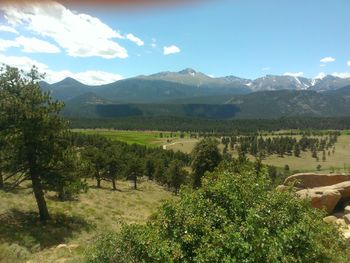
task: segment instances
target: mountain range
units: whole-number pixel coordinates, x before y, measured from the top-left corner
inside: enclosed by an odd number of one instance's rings
[[[50,91],[53,97],[66,103],[63,114],[72,117],[121,117],[138,115],[147,116],[178,116],[227,119],[234,118],[271,118],[289,116],[350,116],[350,78],[341,78],[329,75],[321,79],[310,79],[301,77],[269,75],[253,80],[230,76],[215,78],[189,68],[178,72],[162,72],[146,76],[143,75],[118,81],[108,84],[97,86],[86,85],[72,78],[67,78],[59,82],[51,84],[40,82],[41,88],[46,91]]]

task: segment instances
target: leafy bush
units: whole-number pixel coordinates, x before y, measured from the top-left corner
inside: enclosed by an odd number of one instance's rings
[[[146,225],[136,225],[124,226],[118,234],[104,236],[88,254],[87,261],[91,263],[100,262],[276,262],[349,262],[348,245],[336,228],[323,222],[323,212],[311,208],[308,201],[300,200],[291,192],[279,192],[271,190],[266,167],[255,168],[250,162],[239,163],[235,161],[221,165],[212,173],[203,178],[203,187],[197,190],[187,189],[182,189],[179,200],[166,202]]]

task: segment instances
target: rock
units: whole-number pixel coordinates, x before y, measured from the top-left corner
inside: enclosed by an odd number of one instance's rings
[[[343,216],[343,218],[346,224],[350,224],[350,214],[347,214]]]
[[[330,215],[331,216],[327,216],[323,218],[323,220],[325,223],[332,224],[334,223],[335,224],[338,218],[336,216]]]
[[[350,199],[350,181],[347,181],[340,183],[329,186],[322,187],[318,187],[307,189],[300,190],[296,192],[301,198],[311,198],[311,202],[313,207],[318,208],[325,208],[327,213],[331,213],[339,201],[344,201]]]
[[[341,231],[345,239],[346,239],[350,238],[350,230],[348,229],[344,230]]]
[[[341,219],[339,217],[336,221],[336,223],[337,225],[346,227],[347,225],[344,220],[345,219]]]
[[[340,192],[342,201],[345,201],[349,199],[350,197],[350,181],[345,181],[347,182],[344,182],[333,185],[327,187],[323,187],[315,188],[316,189],[327,189],[336,190]]]
[[[78,244],[72,244],[67,247],[70,249],[76,249],[80,247],[80,245]]]
[[[346,206],[344,209],[344,213],[346,214],[350,214],[350,206]]]
[[[328,214],[332,213],[335,207],[341,198],[341,194],[339,191],[331,189],[327,189],[315,188],[313,189],[307,189],[301,190],[296,192],[299,197],[302,198],[310,198],[312,207],[321,209],[325,209],[325,210]]]
[[[341,183],[343,182],[350,181],[350,175],[340,174],[325,174],[305,173],[300,173],[293,175],[286,178],[283,184],[284,185],[288,185],[294,183],[296,187],[305,188],[310,188],[328,186]]]
[[[336,222],[338,218],[335,216],[331,215],[331,216],[324,217],[323,220],[324,222],[329,223],[336,223]]]
[[[59,244],[56,248],[56,249],[67,248],[68,250],[68,245],[66,244]]]
[[[280,192],[286,191],[289,187],[284,185],[278,185],[276,188],[277,191]]]

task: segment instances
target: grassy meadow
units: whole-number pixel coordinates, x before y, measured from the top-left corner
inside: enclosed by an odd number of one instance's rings
[[[330,156],[326,150],[326,160],[322,162],[322,152],[318,152],[319,161],[312,157],[311,151],[301,152],[300,157],[290,156],[285,155],[283,158],[277,155],[273,155],[266,157],[263,161],[263,163],[275,166],[282,168],[286,165],[289,166],[291,171],[298,171],[302,172],[313,171],[317,171],[317,166],[321,164],[320,172],[343,172],[348,173],[350,170],[350,136],[347,132],[343,132],[341,136],[338,137],[338,141],[335,145],[335,150],[334,155],[330,149]],[[248,156],[252,161],[256,158],[252,156]],[[299,138],[301,136],[293,136]]]
[[[338,137],[338,141],[335,146],[336,149],[334,154],[331,152],[330,156],[326,155],[326,161],[322,161],[322,153],[319,153],[319,161],[311,157],[311,152],[302,152],[300,157],[288,156],[281,157],[274,155],[266,157],[263,161],[266,164],[273,165],[282,168],[286,165],[288,165],[292,171],[316,171],[318,165],[322,165],[320,171],[325,172],[349,172],[350,166],[350,131],[342,131],[341,136]],[[130,144],[134,143],[152,147],[162,147],[167,150],[181,151],[189,154],[200,139],[190,138],[186,133],[184,138],[180,138],[180,134],[178,133],[163,132],[157,131],[126,131],[97,129],[86,129],[88,130],[75,129],[76,132],[82,132],[86,134],[99,134],[114,140],[119,140]],[[274,132],[274,136],[281,134],[288,137],[288,131],[282,131],[278,132]],[[252,161],[256,158],[252,156],[248,156]],[[237,156],[237,152],[232,152],[233,156]],[[296,135],[295,138],[300,139],[301,136]],[[218,146],[223,150],[223,145],[221,144]],[[267,135],[264,137],[271,136],[273,135]],[[162,139],[160,136],[162,133]]]
[[[155,211],[164,200],[175,198],[172,194],[161,187],[149,181],[140,182],[138,190],[133,190],[129,181],[117,181],[117,191],[112,191],[110,184],[102,183],[103,189],[96,189],[92,186],[87,193],[82,193],[77,201],[58,202],[52,193],[47,194],[48,207],[53,219],[45,225],[41,224],[38,219],[36,203],[30,187],[24,185],[15,192],[0,192],[0,262],[5,263],[30,262],[34,263],[69,262],[83,262],[83,256],[84,252],[100,233],[118,230],[123,223],[144,223],[149,216]]]
[[[137,144],[152,147],[156,147],[165,144],[168,140],[175,139],[180,137],[180,133],[176,133],[159,131],[131,131],[119,130],[97,129],[73,129],[74,132],[80,132],[86,134],[92,135],[93,134],[97,134],[103,136],[112,140],[116,140],[128,143],[129,144]]]

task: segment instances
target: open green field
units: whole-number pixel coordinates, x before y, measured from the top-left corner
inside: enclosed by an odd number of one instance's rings
[[[145,181],[140,183],[138,190],[132,190],[130,183],[125,181],[117,183],[118,191],[110,191],[110,185],[106,183],[102,184],[103,189],[95,189],[91,187],[88,192],[81,195],[77,201],[61,202],[56,200],[53,194],[47,194],[47,201],[53,220],[45,225],[41,224],[38,219],[37,208],[31,189],[24,186],[13,193],[0,191],[0,262],[12,263],[23,262],[39,263],[66,262],[83,262],[83,256],[84,252],[100,233],[119,229],[122,223],[143,223],[160,204],[164,200],[174,198],[172,194],[152,182]],[[58,248],[59,244],[64,244],[62,248]]]
[[[73,129],[74,132],[79,132],[91,135],[96,134],[101,135],[108,138],[112,140],[116,140],[125,142],[129,144],[138,144],[153,147],[161,146],[167,142],[167,140],[171,139],[179,138],[181,134],[176,133],[157,131],[132,131],[100,129]]]

